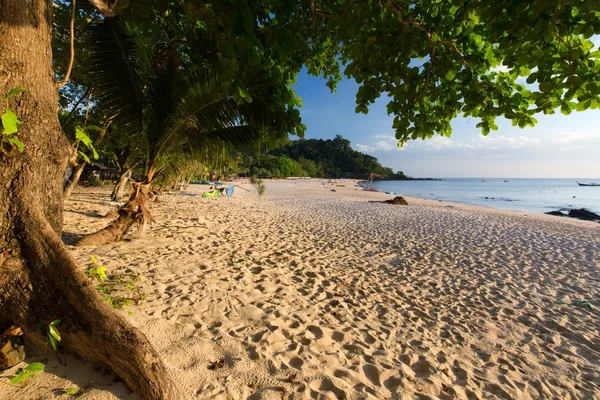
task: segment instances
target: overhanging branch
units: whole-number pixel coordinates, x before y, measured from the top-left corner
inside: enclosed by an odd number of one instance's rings
[[[393,0],[387,0],[387,5],[390,10],[397,16],[399,22],[403,25],[407,26],[411,26],[420,30],[423,31],[427,39],[434,47],[432,51],[433,55],[435,53],[435,49],[439,44],[450,46],[455,53],[456,53],[467,70],[471,70],[461,52],[459,50],[455,42],[448,40],[441,41],[437,41],[432,38],[431,34],[428,29],[415,20],[412,16],[405,17],[402,12],[400,8],[394,4]]]

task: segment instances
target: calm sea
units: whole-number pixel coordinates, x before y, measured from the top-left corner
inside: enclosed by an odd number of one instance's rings
[[[541,213],[566,208],[584,208],[600,214],[600,187],[579,187],[575,181],[586,183],[593,182],[600,183],[600,179],[508,179],[508,183],[501,179],[485,179],[461,178],[449,178],[439,181],[377,181],[373,184],[378,190],[395,192],[409,196],[478,205],[502,209]]]

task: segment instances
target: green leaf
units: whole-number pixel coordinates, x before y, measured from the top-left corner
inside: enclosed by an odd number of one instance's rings
[[[32,373],[27,371],[20,372],[17,376],[10,380],[10,383],[15,385],[18,384],[30,376],[33,375]]]
[[[569,115],[571,112],[572,111],[570,106],[569,103],[566,102],[561,105],[561,113],[565,115]]]
[[[24,150],[24,146],[23,144],[18,138],[14,137],[8,137],[7,140],[17,146],[20,152],[22,153]]]
[[[77,140],[82,142],[87,148],[93,152],[93,158],[96,159],[98,158],[98,154],[95,149],[93,145],[92,141],[86,133],[81,127],[76,127],[76,138]],[[89,158],[87,158],[87,156],[82,157],[89,163]]]
[[[90,258],[94,264],[97,264],[97,260],[94,255],[91,255]]]
[[[102,282],[106,279],[106,267],[98,267],[96,270],[96,274],[99,281]]]
[[[25,371],[30,371],[28,372],[35,373],[42,372],[44,369],[45,365],[43,363],[37,362],[36,362],[29,364],[25,369]]]
[[[446,72],[445,76],[447,80],[453,80],[456,74],[456,71],[452,69],[451,69]]]
[[[57,319],[53,321],[50,324],[50,326],[55,326],[61,323],[61,320],[59,319]]]
[[[49,327],[49,337],[53,337],[54,338],[59,342],[61,341],[61,338],[60,333],[56,327],[54,325],[50,324]]]
[[[25,91],[27,90],[23,87],[18,87],[9,91],[6,97],[7,99],[12,97]]]
[[[88,131],[95,131],[99,132],[103,130],[103,128],[95,125],[87,125],[85,129]]]
[[[87,163],[91,163],[91,161],[87,155],[81,151],[78,151],[78,153]]]
[[[51,345],[56,352],[57,349],[58,341],[54,337],[49,334],[48,337],[49,340]]]
[[[18,129],[21,124],[16,115],[9,109],[7,107],[5,113],[1,117],[2,124],[4,129],[2,133],[5,135],[9,135],[18,132]]]

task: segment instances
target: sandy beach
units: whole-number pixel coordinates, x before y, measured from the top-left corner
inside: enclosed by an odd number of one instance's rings
[[[207,187],[193,184],[184,193],[164,194],[151,206],[155,221],[143,238],[98,247],[70,248],[83,269],[89,267],[91,254],[113,275],[137,276],[136,285],[146,298],[119,311],[145,334],[160,353],[177,383],[189,399],[291,399],[295,398],[334,399],[493,399],[600,399],[600,224],[596,223],[427,200],[408,198],[409,206],[394,206],[379,202],[393,196],[356,190],[353,181],[340,181],[335,185],[314,180],[267,182],[266,194],[259,198],[254,187],[244,183],[231,198],[205,199],[198,195]],[[121,381],[67,355],[66,366],[54,358],[46,361],[46,370],[21,388],[8,383],[17,367],[0,373],[0,399],[67,399],[66,389],[81,390],[79,399],[137,399]],[[79,188],[65,205],[64,241],[68,243],[109,223],[103,216],[115,208],[109,204],[110,187]],[[587,300],[594,306],[560,304]],[[27,362],[44,361],[41,357],[29,356]]]

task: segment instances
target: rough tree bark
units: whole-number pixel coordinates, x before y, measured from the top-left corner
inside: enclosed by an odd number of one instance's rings
[[[118,181],[115,185],[111,194],[111,200],[116,202],[121,201],[126,184],[131,177],[132,173],[132,169],[131,168],[121,173]]]
[[[62,133],[57,118],[57,91],[52,68],[51,37],[53,4],[52,0],[0,0],[0,93],[6,93],[14,87],[23,86],[28,90],[18,98],[11,101],[11,108],[24,123],[17,135],[26,146],[23,154],[12,148],[0,153],[0,276],[0,327],[15,323],[23,328],[26,339],[39,339],[36,323],[46,324],[57,318],[61,319],[62,344],[69,350],[112,371],[123,379],[130,388],[146,399],[180,399],[181,395],[171,379],[166,368],[144,335],[111,308],[88,282],[83,273],[60,240],[62,224],[62,177],[73,150]]]
[[[71,176],[64,187],[63,192],[63,199],[66,201],[70,196],[74,188],[78,183],[87,163],[85,160],[79,160],[79,163],[76,167]],[[94,148],[97,148],[102,142],[106,133],[112,122],[112,116],[104,124],[98,134],[93,143]],[[87,155],[91,157],[91,153],[87,151]]]

